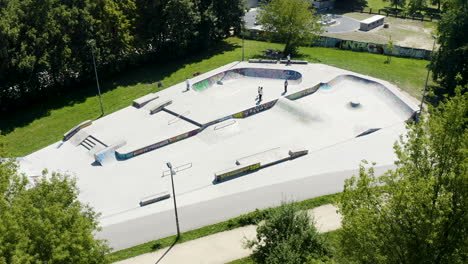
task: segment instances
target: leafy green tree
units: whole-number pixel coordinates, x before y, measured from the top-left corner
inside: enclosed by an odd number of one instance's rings
[[[390,2],[390,5],[394,7],[396,9],[398,9],[398,7],[404,8],[406,4],[406,0],[382,0],[385,2]]]
[[[339,211],[343,216],[341,237],[340,235],[341,256],[349,263],[465,263],[468,259],[468,154],[468,93],[461,94],[459,90],[457,96],[443,103],[436,109],[430,108],[429,120],[422,118],[418,124],[411,124],[407,135],[401,138],[394,148],[397,156],[396,169],[378,177],[374,175],[373,167],[367,169],[361,165],[359,176],[346,180],[343,193],[339,197]]]
[[[389,40],[387,43],[386,50],[387,54],[387,58],[385,63],[387,64],[391,63],[392,52],[393,52],[394,47],[394,43],[390,35]]]
[[[410,14],[412,14],[417,13],[422,11],[426,8],[427,4],[427,0],[409,0],[407,9]]]
[[[368,6],[368,1],[366,0],[336,0],[335,5],[337,9],[353,10],[353,11],[357,9],[359,10],[364,8]]]
[[[104,241],[95,239],[93,234],[98,228],[97,215],[89,206],[81,204],[78,200],[78,191],[75,181],[66,176],[58,174],[44,175],[34,187],[24,176],[18,174],[18,167],[14,162],[2,159],[0,163],[0,263],[16,263],[20,264],[47,263],[97,263],[108,263],[105,254],[109,252],[109,249]]]
[[[468,2],[464,1],[452,0],[447,3],[447,8],[437,26],[439,37],[437,41],[440,46],[436,53],[430,66],[433,73],[434,80],[440,82],[450,95],[454,95],[454,90],[457,85],[465,86],[468,82],[468,35],[464,32],[468,32]]]
[[[309,216],[306,211],[298,211],[292,203],[283,203],[281,206],[269,212],[264,222],[257,227],[257,234],[256,239],[246,242],[246,247],[253,248],[253,254],[252,256],[257,263],[280,264],[286,263],[291,264],[302,264],[311,259],[320,259],[328,254],[323,237],[318,233]]]
[[[258,20],[263,28],[263,30],[267,32],[273,40],[285,43],[284,54],[295,54],[299,45],[309,45],[315,40],[322,31],[321,26],[318,22],[318,18],[315,14],[314,9],[310,9],[310,3],[306,0],[273,0],[268,4],[263,6],[263,9],[259,11]]]

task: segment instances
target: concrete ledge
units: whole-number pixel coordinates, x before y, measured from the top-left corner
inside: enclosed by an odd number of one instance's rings
[[[126,141],[122,140],[105,148],[99,151],[94,154],[95,161],[102,165],[111,160],[116,160],[115,150],[125,145],[126,143]]]
[[[298,157],[303,156],[308,154],[308,150],[304,149],[291,149],[288,153],[291,159],[297,158]]]
[[[307,61],[292,60],[291,59],[290,64],[308,64],[308,61]],[[280,60],[280,64],[286,64],[289,62],[286,60]]]
[[[170,193],[166,191],[166,192],[159,193],[154,195],[143,198],[141,200],[139,204],[141,207],[144,206],[163,200],[170,198]]]
[[[142,107],[148,103],[160,97],[153,93],[150,94],[148,94],[133,101],[132,105],[137,108],[141,108]]]
[[[239,166],[228,169],[215,173],[215,177],[214,180],[215,182],[219,182],[228,178],[237,176],[243,173],[250,172],[255,170],[260,169],[261,166],[260,163],[255,163],[246,165],[242,166]]]
[[[249,63],[267,63],[276,64],[277,62],[277,60],[273,60],[259,59],[251,59],[250,58]]]
[[[63,140],[65,141],[69,139],[79,131],[84,128],[91,125],[92,123],[92,121],[91,120],[87,120],[77,125],[70,130],[64,134]]]
[[[150,114],[154,114],[160,111],[165,107],[171,104],[172,104],[172,100],[169,100],[165,101],[155,105],[155,106],[150,109]]]

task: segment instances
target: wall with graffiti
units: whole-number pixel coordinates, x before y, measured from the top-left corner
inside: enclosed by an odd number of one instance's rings
[[[296,100],[303,97],[314,93],[323,85],[325,85],[322,83],[320,83],[310,88],[305,89],[289,95],[285,97],[288,98],[290,100]]]
[[[380,44],[347,40],[336,38],[324,36],[320,36],[316,42],[311,44],[313,46],[320,47],[337,48],[345,50],[350,50],[362,52],[366,52],[378,54],[390,55],[398,57],[414,58],[419,59],[423,59],[430,60],[431,56],[431,51],[429,50],[405,47],[394,45],[392,52],[389,52],[386,44]],[[245,37],[249,39],[264,41],[268,40],[267,36],[265,32],[253,29],[247,29]]]
[[[407,47],[403,47],[395,45],[392,51],[390,52],[386,44],[380,44],[363,42],[348,40],[344,40],[336,38],[321,36],[318,40],[314,45],[320,47],[328,47],[337,48],[345,50],[350,50],[364,52],[396,56],[399,57],[404,57],[421,59],[425,59],[429,60],[431,56],[431,51],[423,49],[411,48]]]
[[[288,79],[291,84],[299,84],[302,80],[302,74],[296,71],[290,70],[273,69],[255,68],[239,68],[222,72],[201,81],[197,82],[193,84],[193,88],[197,91],[201,91],[210,87],[220,82],[228,81],[229,80],[247,77],[261,78],[276,79]]]

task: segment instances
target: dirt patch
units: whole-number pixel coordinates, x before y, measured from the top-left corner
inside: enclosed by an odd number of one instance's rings
[[[382,44],[386,44],[391,38],[394,42],[394,44],[399,46],[417,48],[430,50],[432,48],[433,40],[431,35],[434,30],[434,23],[430,22],[416,21],[409,19],[404,19],[387,17],[384,22],[389,24],[389,28],[385,28],[382,26],[372,30],[365,32],[357,30],[355,31],[343,33],[325,33],[322,35],[326,36],[350,40]],[[358,13],[348,13],[344,16],[359,20],[363,20],[374,15]]]

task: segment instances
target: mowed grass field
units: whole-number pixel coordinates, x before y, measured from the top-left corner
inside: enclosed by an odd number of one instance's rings
[[[101,112],[95,86],[91,83],[90,87],[83,87],[82,91],[64,95],[51,101],[45,101],[41,104],[27,107],[22,112],[11,114],[2,118],[0,143],[4,144],[4,150],[9,154],[17,157],[24,156],[49,145],[62,139],[64,133],[79,123],[88,120],[100,118]],[[241,60],[242,48],[242,41],[238,38],[227,38],[220,46],[184,59],[164,64],[156,64],[127,71],[109,79],[101,81],[103,102],[106,115],[130,105],[134,99],[155,91],[166,88],[183,81],[197,72],[206,72],[231,62]],[[385,64],[385,56],[361,52],[355,52],[326,48],[304,47],[300,49],[300,55],[292,59],[303,59],[313,63],[322,63],[389,81],[416,98],[420,98],[426,75],[428,61],[423,60],[400,58],[393,58],[390,64]],[[265,49],[283,49],[284,45],[280,44],[245,40],[245,59],[260,57]],[[163,81],[163,88],[157,88],[157,81]]]

